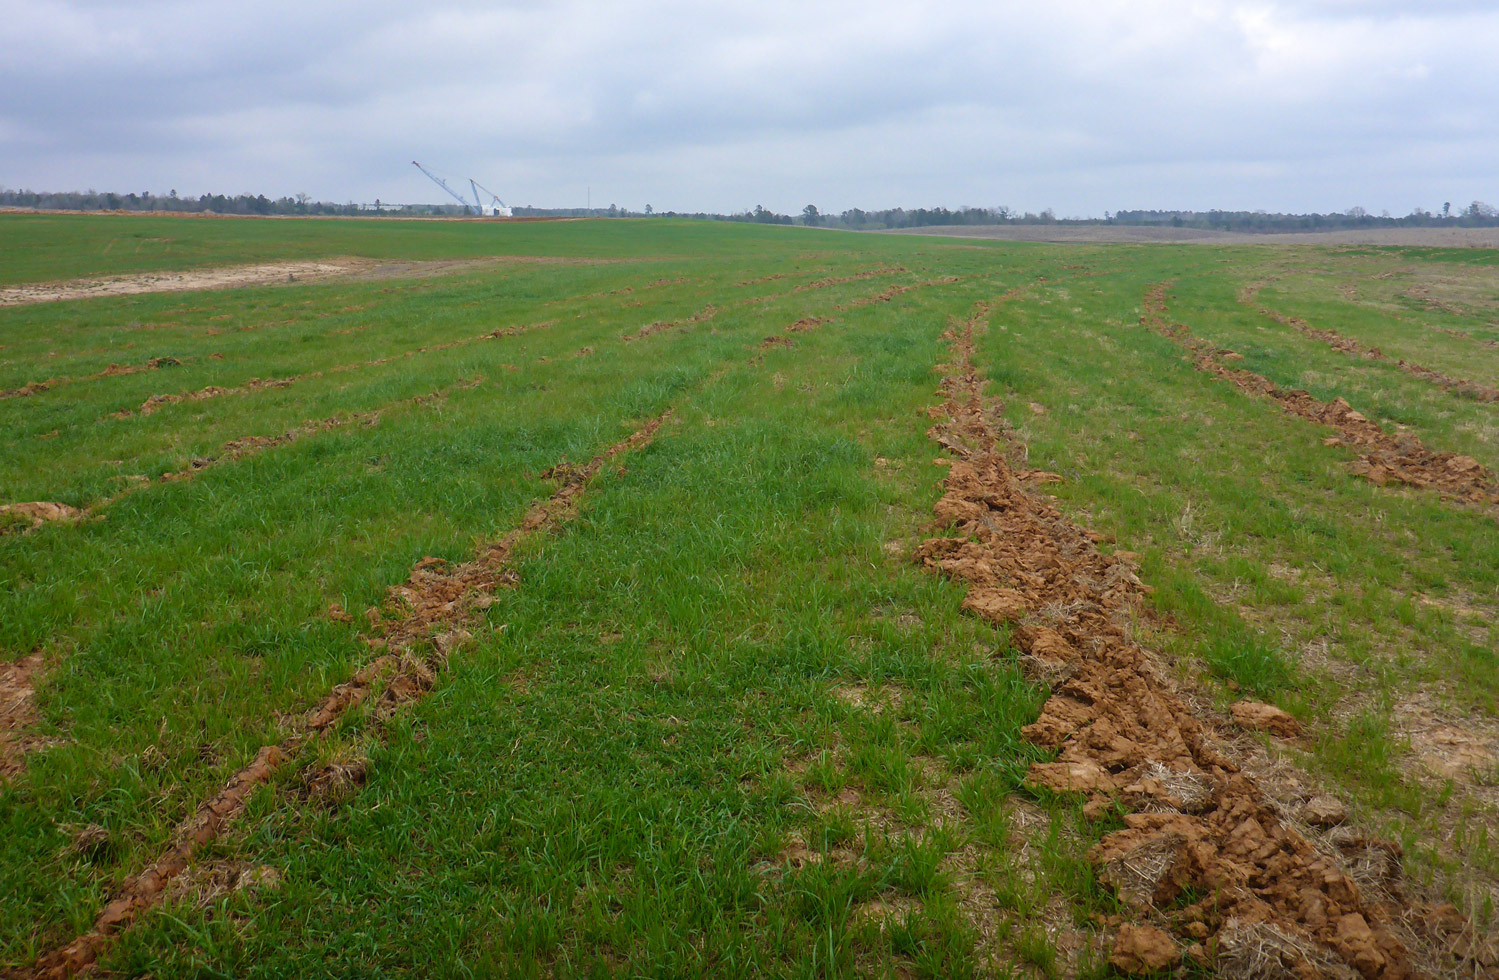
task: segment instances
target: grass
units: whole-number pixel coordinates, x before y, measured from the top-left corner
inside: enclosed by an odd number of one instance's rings
[[[1373,406],[1428,442],[1499,467],[1499,438],[1478,405],[1332,351],[1236,302],[1244,281],[1283,273],[1265,302],[1381,344],[1403,322],[1321,287],[1323,264],[1360,283],[1398,263],[1455,276],[1446,253],[981,244],[663,221],[522,224],[4,216],[0,244],[8,283],[334,254],[419,260],[510,255],[616,259],[610,263],[493,264],[440,276],[136,296],[0,310],[0,388],[65,377],[41,393],[0,400],[0,498],[97,506],[98,520],[0,536],[0,657],[46,654],[36,733],[53,740],[0,795],[0,966],[17,969],[86,928],[115,886],[161,851],[174,825],[312,702],[370,658],[360,615],[427,554],[462,561],[555,488],[544,472],[559,461],[582,462],[669,407],[676,416],[650,446],[607,466],[560,531],[528,541],[506,588],[427,697],[386,724],[355,711],[315,757],[370,760],[365,783],[335,800],[305,799],[296,765],[255,794],[247,816],[199,863],[276,870],[275,883],[167,902],[109,948],[106,968],[156,976],[408,975],[1051,976],[1101,972],[1097,919],[1119,910],[1086,861],[1087,848],[1117,822],[1084,820],[1076,800],[1031,794],[1023,775],[1043,754],[1021,736],[1046,694],[1021,674],[1006,635],[960,613],[961,589],[908,561],[929,526],[942,472],[925,432],[947,326],[980,299],[996,303],[979,355],[1034,466],[1061,473],[1060,506],[1138,557],[1155,604],[1138,628],[1213,700],[1270,699],[1299,715],[1315,734],[1296,761],[1376,829],[1406,841],[1416,873],[1451,891],[1499,876],[1494,817],[1473,787],[1441,788],[1402,733],[1402,700],[1418,690],[1447,710],[1491,717],[1499,684],[1492,625],[1499,610],[1499,538],[1492,515],[1415,491],[1375,487],[1354,477],[1320,431],[1193,369],[1170,342],[1138,325],[1140,299],[1153,283],[1174,279],[1170,314],[1271,378]],[[224,446],[323,419],[379,413],[235,457]],[[137,411],[149,396],[248,386],[257,377],[296,381]],[[1475,365],[1499,365],[1499,352],[1430,330]],[[181,365],[95,378],[105,367],[170,356]],[[861,306],[886,286],[961,277]],[[1434,323],[1478,332],[1472,317],[1424,310]],[[811,315],[830,322],[792,335],[785,328]],[[661,320],[676,325],[630,342],[622,338]],[[190,479],[160,480],[210,458]]]

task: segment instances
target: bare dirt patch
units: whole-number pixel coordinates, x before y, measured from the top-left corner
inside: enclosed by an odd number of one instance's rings
[[[858,297],[846,304],[835,306],[835,309],[841,312],[870,305],[889,302],[901,295],[925,287],[952,284],[962,281],[961,277],[947,276],[915,283],[893,285],[871,296]]]
[[[713,319],[719,311],[716,307],[710,304],[697,313],[683,319],[668,321],[655,321],[640,328],[632,334],[622,335],[621,339],[627,343],[646,338],[655,334],[678,328],[685,330],[690,329],[697,324]]]
[[[83,513],[76,508],[60,503],[38,501],[0,505],[0,534],[10,533],[15,530],[33,530],[48,522],[77,520]]]
[[[618,263],[622,259],[511,255],[460,259],[405,261],[344,257],[303,261],[254,264],[173,272],[145,273],[0,287],[0,307],[149,293],[211,290],[281,284],[297,284],[345,277],[361,281],[439,276],[502,264],[538,265],[586,265]]]
[[[338,687],[295,725],[295,731],[280,742],[266,746],[218,792],[175,830],[169,849],[149,867],[127,879],[98,916],[91,930],[62,948],[44,954],[34,966],[35,977],[69,977],[93,964],[112,939],[165,897],[172,882],[189,869],[199,849],[217,839],[245,810],[249,794],[357,705],[374,695],[377,721],[429,692],[452,652],[471,637],[467,629],[491,603],[494,590],[516,584],[509,562],[517,546],[530,536],[550,530],[571,516],[587,483],[612,459],[648,444],[671,415],[668,410],[581,466],[560,466],[551,472],[562,483],[552,496],[529,509],[518,526],[497,541],[481,549],[476,559],[455,566],[435,557],[419,560],[405,583],[390,589],[385,612],[373,609],[366,641],[385,652]],[[303,782],[317,781],[318,773],[311,773]]]
[[[1148,591],[1127,561],[1097,551],[1098,536],[1075,525],[1034,488],[1037,475],[1013,466],[1009,456],[1020,454],[972,362],[974,319],[946,334],[954,354],[942,387],[944,420],[931,429],[932,438],[955,454],[935,513],[962,533],[923,541],[916,556],[930,568],[970,584],[965,609],[996,623],[1010,624],[1017,645],[1055,689],[1037,721],[1024,732],[1034,743],[1058,750],[1057,761],[1033,765],[1028,778],[1037,788],[1087,794],[1089,811],[1102,815],[1112,804],[1126,807],[1125,829],[1106,835],[1089,856],[1139,918],[1174,939],[1168,952],[1154,933],[1121,929],[1112,964],[1123,971],[1185,960],[1225,968],[1270,932],[1286,938],[1273,959],[1274,975],[1403,978],[1421,973],[1402,914],[1411,903],[1400,870],[1398,847],[1348,834],[1341,849],[1319,850],[1276,812],[1253,778],[1225,753],[1227,745],[1189,706],[1155,666],[1161,657],[1137,645],[1129,627]],[[1372,850],[1382,855],[1379,874],[1355,879],[1351,862]]]
[[[21,659],[0,664],[0,786],[21,769],[25,753],[41,745],[42,741],[29,734],[29,730],[36,720],[36,712],[33,698],[35,679],[44,664],[41,654],[33,654]]]
[[[331,260],[270,263],[166,273],[147,273],[75,280],[65,282],[30,284],[0,288],[0,307],[147,293],[221,289],[282,283],[315,281],[362,271],[376,265],[366,260],[336,259]]]
[[[1167,283],[1151,288],[1144,299],[1141,321],[1188,350],[1197,369],[1216,375],[1244,392],[1274,400],[1288,414],[1331,427],[1339,434],[1324,441],[1328,445],[1352,445],[1363,452],[1351,465],[1353,472],[1381,486],[1392,482],[1434,490],[1456,499],[1492,507],[1499,503],[1499,485],[1492,473],[1471,457],[1430,450],[1411,434],[1392,435],[1340,398],[1324,403],[1301,389],[1283,389],[1259,374],[1225,365],[1222,361],[1240,357],[1235,352],[1214,346],[1194,336],[1186,325],[1167,320],[1165,298]]]
[[[16,388],[0,390],[0,399],[32,396],[59,386],[80,381],[90,381],[113,377],[124,376],[181,365],[184,360],[169,356],[154,357],[141,364],[125,364],[113,363],[96,373],[79,378],[65,376],[48,378],[42,381],[29,382]],[[218,359],[222,359],[222,355],[213,355]],[[95,353],[99,351],[90,351],[84,353]]]

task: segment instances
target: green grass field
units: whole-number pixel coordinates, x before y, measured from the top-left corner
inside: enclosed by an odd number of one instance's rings
[[[509,257],[438,273],[0,307],[0,504],[50,501],[84,513],[42,526],[0,513],[0,661],[39,657],[33,704],[10,725],[16,769],[0,788],[0,970],[18,973],[88,931],[113,894],[172,844],[179,823],[377,653],[366,615],[427,556],[465,563],[559,489],[558,463],[582,464],[668,411],[653,441],[608,460],[561,522],[522,539],[509,585],[496,591],[423,693],[394,712],[357,707],[252,792],[247,807],[100,956],[103,970],[128,976],[1102,976],[1124,906],[1087,854],[1121,819],[1027,784],[1027,767],[1050,756],[1023,737],[1049,691],[1023,668],[1009,632],[963,613],[964,587],[913,562],[947,475],[928,433],[950,325],[991,303],[976,355],[1006,421],[1068,516],[1136,559],[1153,596],[1134,627],[1232,744],[1263,771],[1344,801],[1359,831],[1400,843],[1413,889],[1457,905],[1479,933],[1499,931],[1499,507],[1361,479],[1322,427],[1212,377],[1141,320],[1146,293],[1164,282],[1170,316],[1278,385],[1347,402],[1388,429],[1499,472],[1499,405],[1462,397],[1398,368],[1399,357],[1484,385],[1499,385],[1499,255],[1426,249],[1003,244],[657,220],[500,223],[0,215],[0,285],[337,255],[412,261]],[[1244,696],[1285,707],[1308,732],[1293,742],[1233,731],[1226,708]],[[1260,312],[1261,305],[1383,349],[1385,361],[1347,355]],[[334,793],[309,792],[309,774],[330,763],[360,774]]]

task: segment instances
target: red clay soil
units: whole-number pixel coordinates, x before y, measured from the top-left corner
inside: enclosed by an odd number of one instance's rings
[[[1314,327],[1305,320],[1260,305],[1259,312],[1263,315],[1345,353],[1382,361],[1389,360],[1380,348],[1362,344],[1330,329]],[[1399,358],[1395,363],[1401,370],[1461,396],[1488,403],[1499,402],[1499,389],[1465,379],[1455,378],[1438,371]],[[1259,291],[1259,284],[1250,284],[1240,294],[1241,301],[1253,304]]]
[[[622,336],[622,340],[628,343],[662,332],[675,328],[689,329],[694,325],[713,319],[719,311],[715,306],[710,305],[693,315],[680,320],[666,321],[656,321],[642,327],[634,333]]]
[[[786,278],[790,275],[786,273],[778,273],[769,275],[754,279],[741,281],[734,284],[739,287],[744,287],[761,284]]]
[[[871,305],[888,302],[901,295],[927,286],[952,284],[962,281],[962,277],[949,276],[915,283],[893,285],[871,296],[855,298],[846,304],[835,306],[839,312]]]
[[[0,663],[0,786],[21,769],[24,754],[41,743],[27,732],[37,719],[33,698],[35,677],[42,667],[41,654],[33,654],[18,660]]]
[[[927,567],[970,585],[963,608],[995,624],[1009,624],[1028,665],[1055,682],[1052,696],[1025,735],[1035,744],[1057,750],[1056,761],[1033,765],[1027,779],[1038,789],[1087,794],[1089,812],[1101,816],[1113,802],[1126,807],[1125,829],[1105,835],[1089,857],[1140,918],[1171,932],[1182,945],[1163,957],[1152,930],[1121,929],[1113,966],[1119,969],[1158,968],[1185,959],[1230,976],[1347,977],[1350,968],[1365,977],[1395,980],[1419,974],[1396,931],[1401,891],[1397,846],[1358,839],[1349,846],[1360,854],[1373,848],[1393,871],[1378,883],[1391,902],[1366,894],[1347,869],[1349,855],[1318,850],[1278,816],[1251,778],[1216,747],[1210,726],[1194,714],[1154,665],[1160,658],[1134,642],[1128,625],[1148,592],[1129,563],[1097,551],[1099,536],[1077,527],[1034,487],[1057,477],[1014,467],[1010,458],[1021,458],[973,363],[974,319],[947,333],[953,356],[941,388],[945,417],[928,434],[955,455],[935,514],[957,532],[922,542],[916,555]]]
[[[31,396],[69,382],[73,379],[62,377],[53,377],[43,381],[29,382],[17,388],[0,390],[0,399]]]
[[[37,501],[0,505],[0,518],[9,518],[0,522],[0,534],[5,534],[21,528],[22,522],[29,522],[29,526],[23,530],[33,530],[48,522],[75,520],[82,516],[84,512],[68,505],[52,502]]]
[[[866,280],[882,276],[904,273],[909,271],[901,266],[881,266],[881,267],[843,277],[827,277],[794,287],[791,293],[800,293],[828,288],[837,285]]]
[[[1391,435],[1340,398],[1328,403],[1318,400],[1302,389],[1283,389],[1257,373],[1224,365],[1223,358],[1239,356],[1232,351],[1216,347],[1192,335],[1184,324],[1170,322],[1166,316],[1165,294],[1169,284],[1163,283],[1151,288],[1144,299],[1141,321],[1188,350],[1197,369],[1216,375],[1245,392],[1275,400],[1286,413],[1334,428],[1339,435],[1326,441],[1328,445],[1347,444],[1363,452],[1350,469],[1380,486],[1393,482],[1434,490],[1456,499],[1492,507],[1499,503],[1499,481],[1473,457],[1432,451],[1410,434]]]
[[[181,364],[182,360],[172,357],[156,357],[143,364],[131,365],[112,364],[100,371],[82,380],[97,380],[109,377],[124,376]],[[56,377],[38,382],[30,382],[18,388],[0,390],[0,399],[30,396],[79,379],[69,377]]]
[[[306,714],[294,732],[277,744],[266,746],[190,818],[178,826],[165,853],[149,867],[126,880],[95,921],[92,929],[66,946],[43,955],[33,967],[32,977],[66,978],[91,965],[110,942],[142,914],[160,902],[169,883],[189,866],[199,849],[216,839],[244,810],[250,793],[355,707],[375,695],[377,719],[430,691],[451,652],[469,638],[468,629],[492,602],[493,592],[517,583],[509,562],[517,546],[530,536],[549,531],[570,517],[588,481],[615,457],[648,444],[671,415],[668,410],[581,466],[561,464],[548,472],[562,483],[551,497],[530,507],[518,526],[496,542],[482,548],[474,560],[456,565],[429,556],[416,563],[406,583],[390,588],[385,605],[389,615],[373,609],[366,641],[386,652],[330,692],[322,702]]]
[[[792,295],[829,288],[835,286],[885,276],[905,273],[909,271],[904,266],[881,266],[846,276],[823,278],[795,286],[787,292],[750,297],[740,300],[738,305],[754,305],[761,304]],[[773,276],[756,282],[768,281],[785,276]],[[745,286],[750,283],[740,283]]]

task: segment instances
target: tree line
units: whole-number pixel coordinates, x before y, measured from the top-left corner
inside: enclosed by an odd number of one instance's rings
[[[1403,227],[1499,227],[1499,209],[1477,200],[1456,209],[1449,201],[1434,213],[1418,207],[1405,216],[1375,215],[1360,206],[1333,213],[1274,213],[1262,211],[1123,210],[1105,213],[1103,218],[1058,218],[1050,208],[1034,214],[1003,207],[853,209],[826,214],[810,203],[797,214],[781,214],[761,206],[734,213],[657,211],[647,204],[642,212],[611,204],[608,208],[543,208],[520,206],[513,209],[515,216],[627,218],[662,217],[865,230],[972,225],[1120,225],[1167,227],[1240,232],[1280,232]],[[331,203],[313,200],[306,194],[271,199],[262,194],[179,196],[174,189],[167,194],[84,191],[40,192],[0,188],[0,207],[89,211],[157,211],[244,215],[459,216],[470,212],[456,204]]]
[[[342,204],[312,200],[306,193],[271,199],[263,195],[240,194],[232,196],[217,194],[180,197],[174,189],[167,194],[102,192],[96,191],[41,192],[0,188],[0,207],[52,210],[204,213],[234,215],[369,215],[382,214],[409,215],[450,215],[466,213],[464,209],[456,205],[387,205],[377,201],[372,205],[349,202]]]

